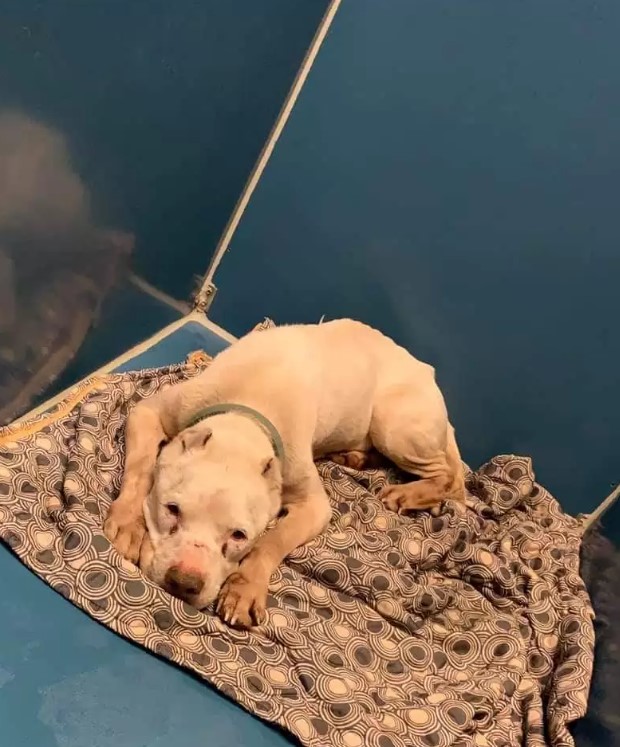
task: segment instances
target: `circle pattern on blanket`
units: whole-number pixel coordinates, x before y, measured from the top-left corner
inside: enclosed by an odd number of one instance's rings
[[[197,673],[252,712],[291,731],[307,747],[440,747],[454,743],[499,744],[521,743],[523,723],[555,735],[559,745],[571,743],[566,724],[584,713],[593,654],[592,610],[579,571],[580,523],[563,513],[555,500],[535,480],[530,460],[514,456],[497,457],[475,473],[466,470],[467,506],[446,502],[440,510],[403,517],[389,511],[376,496],[386,483],[404,478],[394,469],[361,472],[323,460],[317,465],[333,507],[333,520],[327,532],[294,552],[272,577],[265,625],[249,632],[231,630],[210,612],[202,612],[170,596],[122,559],[103,536],[101,523],[119,489],[124,459],[124,425],[128,412],[138,401],[199,372],[206,361],[195,355],[192,365],[109,376],[97,383],[79,403],[60,407],[51,419],[45,414],[23,434],[16,431],[0,436],[0,537],[26,564],[57,591],[116,632]],[[553,707],[544,725],[542,692]]]

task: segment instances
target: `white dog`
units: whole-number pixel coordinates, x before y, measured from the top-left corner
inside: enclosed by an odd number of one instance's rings
[[[331,517],[329,502],[313,459],[334,454],[346,462],[348,452],[357,466],[363,465],[362,455],[373,447],[403,470],[421,479],[386,487],[380,498],[393,511],[431,508],[446,498],[464,500],[464,477],[458,447],[432,367],[421,362],[378,331],[353,320],[340,320],[318,325],[293,325],[251,333],[217,356],[203,373],[138,404],[129,415],[126,432],[126,464],[120,496],[112,505],[105,524],[106,535],[126,558],[139,563],[146,574],[173,594],[202,609],[219,595],[218,612],[227,623],[245,628],[263,620],[270,575],[291,551],[321,533]],[[264,529],[278,517],[272,529]]]

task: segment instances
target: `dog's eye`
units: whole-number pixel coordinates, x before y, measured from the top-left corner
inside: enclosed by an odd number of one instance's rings
[[[175,520],[169,530],[169,534],[172,535],[178,531],[179,525],[180,507],[175,503],[166,503],[165,507],[171,517],[173,517]]]
[[[236,529],[231,532],[227,541],[222,545],[222,554],[224,557],[228,557],[229,553],[234,557],[241,551],[244,549],[243,543],[247,541],[248,537],[245,531],[240,529]]]

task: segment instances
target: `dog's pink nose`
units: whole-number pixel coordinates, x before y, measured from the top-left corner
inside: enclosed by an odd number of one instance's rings
[[[164,579],[164,586],[169,593],[182,599],[187,599],[198,595],[204,587],[205,580],[199,573],[193,570],[189,570],[182,566],[177,565],[169,568]]]

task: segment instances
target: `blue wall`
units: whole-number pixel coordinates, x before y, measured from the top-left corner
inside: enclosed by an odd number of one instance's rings
[[[240,334],[266,313],[281,321],[315,321],[323,314],[356,316],[383,328],[421,357],[436,364],[467,460],[476,465],[497,452],[532,453],[540,479],[573,511],[593,509],[619,478],[617,448],[620,437],[620,394],[618,390],[617,280],[620,275],[620,226],[617,203],[620,186],[620,69],[617,59],[620,6],[616,0],[524,0],[515,4],[491,0],[346,0],[216,279],[219,290],[212,312],[213,319]]]
[[[137,0],[77,1],[4,0],[0,5],[0,108],[16,107],[64,132],[80,173],[92,191],[96,209],[102,219],[136,233],[135,269],[175,297],[186,299],[193,286],[193,275],[205,272],[212,251],[268,133],[327,4],[327,0]]]

